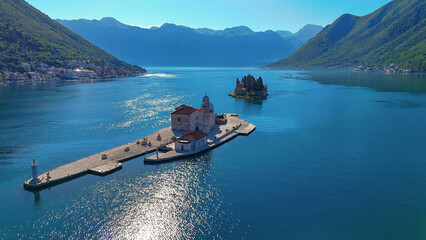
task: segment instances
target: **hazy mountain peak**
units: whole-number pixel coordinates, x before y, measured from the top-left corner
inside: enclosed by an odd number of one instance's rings
[[[164,24],[160,26],[162,27],[177,27],[177,25],[172,23],[164,23]]]
[[[110,23],[122,23],[120,22],[114,18],[112,17],[104,17],[98,21],[101,21],[99,22]]]
[[[300,29],[297,33],[308,31],[316,30],[319,31],[317,30],[321,31],[323,28],[322,26],[318,25],[310,24],[306,24],[305,26]]]
[[[100,18],[99,22],[105,25],[107,25],[112,27],[127,28],[131,26],[124,24],[112,17],[105,17],[101,19]]]
[[[230,29],[232,29],[242,32],[246,32],[251,33],[253,32],[250,28],[246,26],[240,25],[241,26],[237,26]]]
[[[222,34],[227,35],[243,35],[255,33],[249,27],[245,26],[236,26],[238,27],[227,28],[223,30]]]
[[[179,27],[178,25],[171,23],[165,23],[158,29],[167,30],[178,29]]]
[[[310,24],[308,24],[303,27],[296,33],[292,34],[290,31],[278,30],[274,32],[280,35],[280,36],[291,44],[292,44],[294,48],[298,49],[302,46],[312,38],[316,36],[323,28],[322,26]]]
[[[284,38],[285,37],[289,37],[289,36],[293,35],[293,33],[289,31],[285,30],[278,30],[274,32],[276,32],[276,33],[280,35],[280,36]]]
[[[319,33],[323,28],[323,27],[319,25],[308,24],[303,27],[296,33],[295,34],[296,37],[303,42],[306,42],[313,37]]]
[[[308,28],[319,28],[317,27],[322,28],[324,28],[322,26],[313,24],[307,24],[303,27],[302,28],[302,29],[307,27]]]
[[[219,30],[216,30],[208,28],[196,28],[198,29],[193,29],[197,32],[201,34],[208,35],[212,35],[219,34],[223,31]]]

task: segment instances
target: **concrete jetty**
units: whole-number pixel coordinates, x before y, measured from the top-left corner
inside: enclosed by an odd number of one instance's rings
[[[176,150],[173,143],[166,145],[172,150],[165,152],[159,152],[156,154],[144,158],[145,163],[150,164],[154,164],[158,163],[171,161],[176,160],[180,158],[186,157],[198,154],[202,152],[210,150],[217,147],[226,142],[231,140],[239,135],[247,135],[254,131],[256,127],[252,124],[244,120],[239,118],[237,114],[225,114],[227,120],[226,124],[218,125],[208,134],[207,139],[207,144],[203,146],[195,151],[182,151]]]
[[[122,168],[122,162],[153,152],[162,144],[168,144],[172,141],[171,137],[175,135],[169,126],[150,135],[130,143],[89,156],[68,164],[59,167],[39,175],[37,181],[30,179],[24,182],[24,188],[27,190],[37,190],[47,188],[87,174],[92,174],[100,176],[103,176],[118,170]],[[160,134],[161,139],[158,139],[158,134]]]
[[[172,131],[171,127],[167,127],[145,137],[130,143],[89,156],[68,164],[59,167],[42,174],[34,177],[24,182],[24,188],[31,191],[44,189],[79,177],[88,174],[103,176],[116,171],[122,168],[122,163],[127,161],[156,151],[158,147],[162,145],[172,146],[172,136],[179,136],[180,132]],[[189,153],[180,153],[173,150],[165,153],[159,153],[157,158],[157,153],[145,159],[145,163],[155,164],[176,159],[182,157],[193,155],[216,147],[234,138],[239,135],[247,135],[255,129],[254,125],[241,119],[235,114],[226,114],[228,120],[227,124],[217,126],[217,129],[210,134],[211,138],[208,140],[208,144],[198,151]],[[33,167],[37,164],[33,163]]]

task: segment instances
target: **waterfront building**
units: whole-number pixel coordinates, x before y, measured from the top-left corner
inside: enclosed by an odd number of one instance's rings
[[[191,131],[187,132],[184,132],[183,136],[179,138],[175,144],[175,151],[188,152],[194,152],[198,150],[202,147],[207,143],[207,134],[203,133],[199,131]]]
[[[196,109],[190,106],[182,105],[176,108],[174,112],[171,113],[171,124],[172,130],[185,131],[199,131],[208,134],[212,130],[215,124],[216,113],[215,115],[213,104],[211,104],[207,95],[203,97],[201,108],[200,109]]]
[[[29,72],[28,75],[28,79],[33,80],[40,80],[41,78],[41,77],[40,73],[36,72]]]

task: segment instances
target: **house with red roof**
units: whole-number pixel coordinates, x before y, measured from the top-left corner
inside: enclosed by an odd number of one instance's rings
[[[175,151],[180,152],[194,152],[198,150],[207,144],[207,137],[208,135],[199,131],[185,131],[182,136],[175,143]]]
[[[171,113],[171,124],[172,130],[183,131],[198,131],[207,134],[215,127],[216,123],[215,124],[216,115],[214,109],[213,104],[211,104],[207,95],[203,97],[201,108],[197,109],[186,105],[182,105],[176,108],[174,112]]]

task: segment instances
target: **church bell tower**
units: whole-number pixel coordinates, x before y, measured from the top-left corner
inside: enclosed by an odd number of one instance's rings
[[[210,106],[209,98],[206,94],[203,98],[202,103],[202,111],[203,115],[208,114],[210,114],[210,109],[211,111]]]

